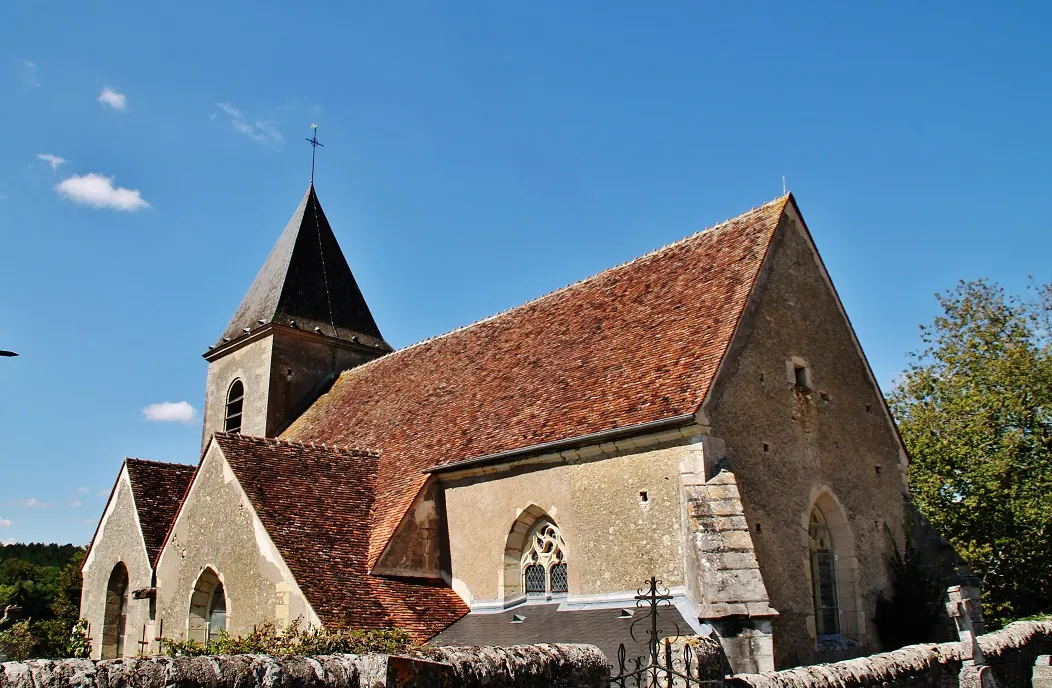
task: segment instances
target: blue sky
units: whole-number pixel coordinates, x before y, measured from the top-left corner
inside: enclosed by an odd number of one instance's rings
[[[308,185],[310,123],[319,123],[318,194],[386,339],[398,347],[479,319],[651,250],[781,195],[783,174],[795,194],[880,382],[886,389],[918,342],[917,326],[935,315],[934,292],[982,275],[1019,290],[1028,276],[1050,281],[1050,94],[1052,9],[1045,3],[640,2],[172,3],[6,0],[0,10],[0,346],[23,354],[0,362],[0,539],[88,542],[124,455],[190,463],[198,459],[200,421],[150,421],[143,409],[166,401],[202,407],[206,365],[200,355],[218,336]]]

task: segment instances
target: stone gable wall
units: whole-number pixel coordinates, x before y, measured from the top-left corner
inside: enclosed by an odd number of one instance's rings
[[[108,505],[82,569],[83,579],[80,616],[89,621],[89,633],[92,639],[92,658],[101,657],[108,584],[115,566],[122,561],[127,568],[129,577],[126,616],[124,653],[130,655],[138,653],[144,630],[148,638],[152,636],[152,621],[149,617],[149,599],[134,599],[132,591],[150,587],[153,570],[146,551],[135,508],[133,494],[126,468],[122,468],[112,500]]]
[[[735,676],[728,685],[753,688],[861,688],[876,687],[899,688],[956,688],[961,667],[960,642],[914,645],[894,651],[834,663],[802,667],[767,673]],[[978,638],[987,663],[993,670],[1001,686],[1008,687],[1030,686],[1033,667],[1038,656],[1052,652],[1052,621],[1016,622],[1001,630]]]
[[[212,568],[224,585],[227,629],[234,635],[248,634],[259,623],[272,620],[279,628],[300,617],[304,624],[321,625],[277,549],[263,527],[218,445],[212,442],[157,563],[157,617],[163,624],[163,638],[183,640],[188,638],[190,605],[198,579],[206,568]],[[318,508],[307,503],[303,508]]]
[[[728,469],[735,475],[755,553],[771,607],[780,613],[773,620],[775,667],[786,667],[841,659],[879,651],[873,617],[878,594],[891,592],[887,561],[891,551],[885,525],[902,541],[904,517],[905,475],[897,437],[888,422],[878,388],[873,386],[849,329],[798,222],[788,213],[776,238],[763,283],[742,324],[741,336],[728,356],[705,409],[713,436],[725,442]],[[846,650],[818,651],[817,646],[807,536],[808,515],[818,501],[833,531],[838,558],[838,588],[843,632],[860,646]],[[810,390],[795,387],[792,367],[794,359],[805,362],[810,371]]]

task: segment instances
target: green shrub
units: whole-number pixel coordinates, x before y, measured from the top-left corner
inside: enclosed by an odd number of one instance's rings
[[[3,631],[0,631],[0,654],[13,661],[23,661],[30,657],[37,643],[30,630],[30,623],[28,619],[13,624]]]
[[[182,641],[163,638],[160,641],[161,653],[170,656],[229,655],[238,654],[301,655],[310,656],[344,653],[353,654],[377,653],[394,654],[405,653],[415,646],[408,634],[398,629],[367,630],[355,629],[333,629],[305,627],[298,619],[282,632],[278,631],[275,625],[269,622],[256,626],[250,634],[243,636],[233,636],[223,629],[215,639],[202,643],[191,640]]]

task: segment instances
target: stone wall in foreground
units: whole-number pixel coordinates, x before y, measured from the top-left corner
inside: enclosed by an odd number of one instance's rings
[[[774,672],[734,676],[729,685],[754,688],[857,688],[882,686],[890,688],[956,688],[962,664],[959,642],[913,645],[895,651],[834,663],[795,668]],[[1032,670],[1038,656],[1052,653],[1052,621],[1016,622],[1001,630],[978,638],[987,663],[993,670],[1001,687],[1030,686]]]
[[[539,645],[483,648],[442,648],[420,651],[408,656],[368,655],[335,655],[315,657],[248,655],[201,657],[155,657],[109,660],[35,660],[0,664],[0,688],[408,688],[541,688],[607,688],[608,670],[606,657],[594,646],[566,644],[543,644]]]

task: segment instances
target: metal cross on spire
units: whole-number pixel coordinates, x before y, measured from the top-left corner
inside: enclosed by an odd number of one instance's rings
[[[315,164],[315,153],[318,146],[325,147],[317,139],[317,132],[318,124],[312,124],[311,127],[313,131],[313,137],[304,139],[312,145],[312,159],[311,176],[310,180],[312,185],[314,180]]]

